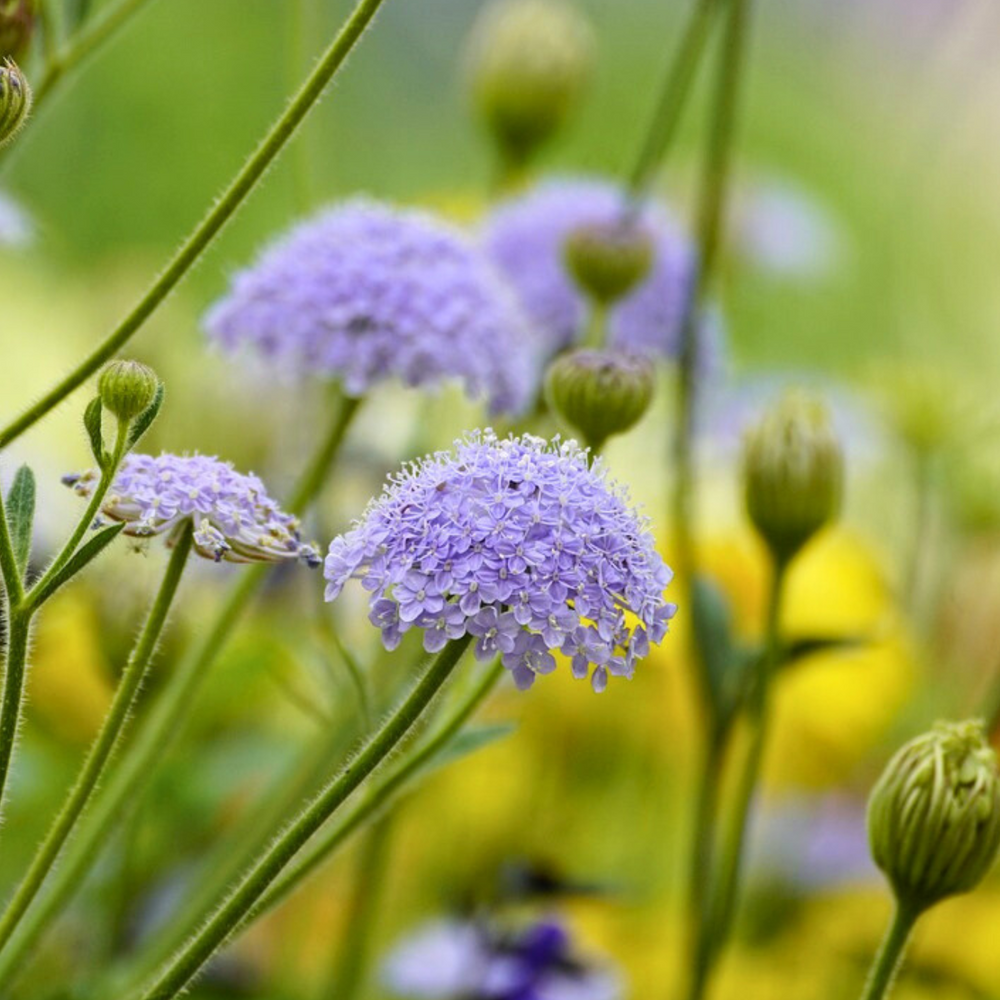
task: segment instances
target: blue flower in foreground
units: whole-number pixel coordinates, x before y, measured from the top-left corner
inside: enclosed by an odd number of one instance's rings
[[[564,179],[544,182],[524,195],[500,204],[486,221],[483,237],[486,252],[515,288],[528,315],[545,339],[545,354],[550,356],[578,342],[586,323],[587,303],[572,279],[564,261],[565,244],[572,233],[584,227],[611,225],[621,220],[628,208],[626,191],[610,181],[590,179]],[[690,298],[694,273],[694,255],[689,243],[669,214],[661,206],[646,204],[636,223],[646,230],[654,246],[654,258],[648,275],[609,312],[609,345],[653,356],[674,356],[678,350],[681,326]]]
[[[235,277],[229,294],[210,311],[205,322],[211,338],[226,349],[248,347],[285,370],[340,379],[349,394],[360,396],[384,379],[397,378],[412,386],[434,387],[451,378],[461,380],[470,396],[486,398],[493,413],[518,413],[528,405],[536,389],[537,367],[526,321],[513,294],[479,249],[461,233],[426,213],[400,210],[358,198],[301,224],[261,255],[256,264]]]
[[[125,522],[124,533],[139,538],[172,532],[186,520],[194,521],[194,548],[199,554],[214,561],[247,562],[274,562],[299,559],[314,567],[321,562],[317,549],[300,541],[298,520],[282,510],[268,495],[259,477],[237,473],[230,463],[202,455],[180,456],[165,454],[155,457],[133,453],[125,458],[101,508],[102,516],[114,522]],[[93,469],[83,475],[66,477],[64,481],[83,497],[88,497],[100,477]]]
[[[562,925],[548,919],[511,933],[485,923],[455,920],[432,923],[401,944],[388,958],[383,970],[383,980],[394,994],[416,1000],[618,1000],[623,995],[619,977],[606,968],[598,968],[580,961],[573,952],[569,935]]]
[[[448,640],[473,635],[478,658],[500,656],[522,690],[556,667],[555,651],[570,656],[575,677],[591,677],[595,690],[604,690],[609,674],[631,677],[635,663],[663,638],[676,608],[662,596],[672,574],[659,555],[646,522],[634,511],[623,491],[609,481],[574,442],[549,444],[532,436],[500,439],[488,430],[458,442],[454,453],[442,452],[411,465],[393,479],[352,530],[332,541],[326,561],[327,600],[334,600],[351,577],[359,578],[370,593],[370,620],[381,630],[384,645],[392,650],[409,628],[422,628],[425,649],[439,651]]]

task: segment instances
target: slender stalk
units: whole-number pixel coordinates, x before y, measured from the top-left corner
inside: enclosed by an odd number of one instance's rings
[[[321,832],[271,886],[240,925],[246,926],[281,903],[361,827],[393,801],[432,764],[437,755],[452,741],[493,689],[505,671],[499,661],[483,674],[476,684],[449,712],[433,733],[382,777],[377,778],[362,794],[354,806],[327,830]]]
[[[861,1000],[881,1000],[889,995],[905,956],[906,947],[919,914],[917,910],[897,904],[891,923],[870,971]]]
[[[7,641],[2,699],[0,706],[0,811],[2,807],[10,765],[16,743],[20,719],[27,659],[30,624],[30,615],[8,602]]]
[[[378,768],[413,728],[451,675],[472,640],[467,636],[449,643],[431,663],[409,695],[370,738],[361,750],[318,795],[311,800],[233,891],[218,907],[210,920],[195,933],[153,983],[134,996],[143,1000],[170,1000],[183,991],[203,966],[224,944],[280,873],[312,836],[335,812],[370,774]]]
[[[604,345],[606,337],[608,311],[606,306],[594,301],[589,304],[589,316],[582,346],[589,349],[600,350]]]
[[[40,578],[35,582],[26,598],[26,604],[33,610],[37,609],[39,596],[44,592],[49,583],[75,553],[81,541],[94,522],[126,451],[130,426],[129,422],[119,422],[115,444],[110,463],[102,471],[98,484],[94,490],[86,508],[70,537]]]
[[[204,219],[187,238],[164,270],[118,327],[69,374],[0,432],[0,449],[13,441],[64,399],[125,345],[138,331],[188,272],[252,191],[323,93],[381,6],[384,0],[359,0],[353,11],[298,92]]]
[[[691,994],[692,998],[702,996],[716,959],[728,939],[737,907],[745,852],[745,843],[753,799],[759,783],[762,759],[767,737],[771,681],[780,657],[780,618],[788,563],[784,559],[775,562],[770,589],[765,636],[765,649],[749,700],[748,721],[750,728],[750,745],[745,756],[719,854],[719,868],[710,903],[709,918],[704,928],[709,937],[703,948],[703,960],[706,964],[701,993]]]
[[[392,816],[383,816],[371,827],[359,849],[358,863],[353,872],[354,883],[347,906],[345,928],[336,953],[331,979],[320,995],[323,1000],[355,1000],[364,985],[373,941],[373,933],[382,900],[387,865],[391,852]]]
[[[104,786],[78,824],[60,862],[0,953],[0,982],[7,983],[20,968],[51,923],[75,893],[113,831],[124,807],[141,793],[167,747],[178,732],[190,706],[210,668],[240,620],[245,609],[264,581],[267,567],[255,566],[244,570],[228,594],[209,629],[197,647],[182,660],[158,698],[130,748],[107,777]],[[288,509],[299,514],[315,499],[343,440],[345,432],[357,410],[357,401],[347,401],[339,408],[329,432],[294,491]],[[328,464],[322,469],[320,459]]]
[[[192,546],[193,524],[189,521],[177,537],[164,578],[124,670],[107,716],[76,780],[54,823],[35,855],[25,875],[0,920],[0,949],[10,937],[18,922],[34,898],[55,862],[66,840],[95,790],[124,730],[162,633]]]
[[[692,83],[706,45],[712,20],[720,0],[695,0],[695,4],[665,76],[658,103],[654,111],[642,145],[629,177],[628,186],[633,198],[638,199],[649,190],[670,148],[689,95]]]

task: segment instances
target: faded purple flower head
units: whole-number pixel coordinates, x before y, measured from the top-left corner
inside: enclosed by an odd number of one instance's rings
[[[334,600],[353,576],[370,592],[370,620],[381,630],[385,647],[394,648],[409,628],[422,629],[425,650],[437,652],[450,640],[472,635],[479,659],[501,655],[519,688],[529,688],[536,676],[556,669],[555,651],[569,656],[576,677],[591,677],[595,690],[604,690],[609,674],[631,677],[636,662],[663,639],[676,608],[662,596],[672,574],[656,550],[648,525],[631,507],[627,497],[575,443],[551,443],[529,436],[501,439],[488,430],[458,441],[454,453],[442,452],[413,464],[393,478],[352,530],[332,541],[326,561],[327,600]]]
[[[399,210],[368,200],[356,198],[303,223],[265,251],[254,265],[235,276],[229,293],[208,313],[206,324],[210,337],[227,350],[247,347],[286,371],[340,379],[349,394],[360,396],[384,379],[397,378],[411,386],[434,387],[452,378],[460,380],[471,397],[485,397],[493,413],[518,413],[528,405],[536,390],[537,368],[526,320],[514,296],[482,252],[460,232],[425,212]]]
[[[186,520],[194,521],[194,548],[200,555],[217,562],[274,562],[300,559],[315,567],[322,561],[315,547],[301,543],[298,520],[282,510],[268,495],[259,477],[237,473],[230,463],[202,455],[180,456],[165,454],[158,456],[128,454],[118,471],[101,508],[102,518],[125,523],[124,534],[140,538],[172,532]],[[64,479],[81,497],[88,497],[99,480],[99,472],[92,470],[78,476],[69,476]]]
[[[516,289],[528,315],[544,339],[544,355],[551,356],[579,341],[586,322],[587,304],[564,263],[564,248],[569,235],[582,227],[610,225],[620,221],[628,209],[627,193],[613,182],[597,179],[558,179],[544,182],[525,194],[500,204],[487,219],[483,235],[485,250]],[[647,202],[636,221],[649,235],[654,245],[654,259],[648,275],[609,312],[608,329],[610,346],[655,356],[674,356],[679,346],[680,328],[691,296],[695,257],[688,241],[665,208]]]
[[[389,956],[383,968],[383,980],[390,991],[399,996],[423,1000],[618,1000],[623,995],[619,977],[609,969],[581,961],[574,953],[567,929],[553,920],[545,920],[511,931],[483,922],[451,920],[431,923],[400,944]]]

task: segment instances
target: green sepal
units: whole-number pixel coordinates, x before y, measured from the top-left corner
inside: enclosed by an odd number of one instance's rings
[[[145,434],[158,416],[164,400],[165,394],[163,383],[159,383],[153,401],[134,421],[130,427],[126,449],[131,450]]]
[[[88,435],[92,452],[100,468],[104,468],[106,460],[103,444],[102,425],[102,403],[100,397],[95,397],[87,406],[84,412],[83,421],[85,429]]]
[[[27,567],[31,548],[33,519],[35,510],[36,490],[35,477],[29,466],[23,464],[17,471],[6,499],[6,509],[15,561],[19,572],[23,575]]]
[[[125,526],[123,522],[100,530],[78,549],[74,554],[35,597],[33,602],[36,607],[48,600],[54,593],[68,582],[91,562],[118,536]]]

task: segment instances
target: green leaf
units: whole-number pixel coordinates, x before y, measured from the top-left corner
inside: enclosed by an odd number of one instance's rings
[[[164,401],[165,391],[162,381],[158,386],[153,400],[150,404],[134,421],[129,433],[127,448],[130,450],[135,446],[148,430],[157,417]]]
[[[846,652],[867,645],[871,642],[870,638],[863,636],[849,636],[817,636],[800,638],[787,643],[781,651],[779,666],[783,668],[797,665],[801,661],[813,655],[829,652]]]
[[[83,422],[89,438],[92,452],[99,466],[103,468],[105,461],[102,434],[102,405],[100,397],[95,397],[87,406],[84,412]]]
[[[517,727],[515,723],[498,723],[468,727],[462,730],[439,751],[428,766],[425,773],[447,766],[505,738],[514,732]]]
[[[27,566],[31,547],[33,519],[35,510],[36,486],[33,471],[26,465],[22,465],[17,471],[6,500],[6,507],[12,543],[16,564],[22,576]]]
[[[34,603],[36,607],[43,603],[97,557],[118,535],[125,526],[122,522],[100,530],[81,546],[67,562],[53,577],[35,599]]]

